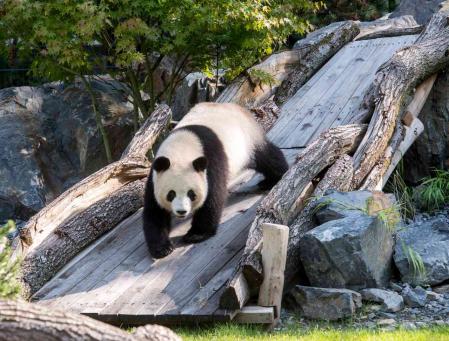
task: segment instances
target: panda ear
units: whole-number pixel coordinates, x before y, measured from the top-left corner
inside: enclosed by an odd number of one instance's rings
[[[161,172],[167,170],[170,166],[170,161],[168,158],[161,156],[162,157],[157,157],[153,162],[153,169],[157,172]]]
[[[207,157],[200,157],[196,159],[192,162],[194,168],[197,172],[201,172],[205,170],[207,168],[208,162],[206,158]]]

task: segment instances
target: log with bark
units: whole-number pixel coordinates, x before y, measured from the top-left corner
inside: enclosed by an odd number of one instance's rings
[[[88,340],[117,341],[127,340],[132,341],[142,340],[155,341],[181,341],[181,338],[169,329],[165,327],[156,325],[147,325],[138,328],[131,333],[121,329],[92,319],[86,316],[73,313],[68,313],[21,301],[12,301],[0,300],[0,341],[21,341],[23,340],[34,341]]]
[[[23,257],[21,276],[23,287],[23,296],[29,297],[42,287],[61,268],[86,246],[100,236],[114,227],[127,217],[137,211],[143,205],[144,179],[148,174],[150,163],[146,155],[159,136],[166,128],[170,120],[170,108],[164,105],[157,108],[140,129],[122,155],[121,159],[101,169],[80,182],[62,194],[50,204],[33,217],[21,231],[20,239],[16,242],[13,257]]]
[[[395,53],[393,57],[377,71],[375,81],[365,97],[362,109],[362,117],[372,117],[366,134],[354,156],[354,175],[351,187],[355,189],[359,188],[367,176],[379,162],[384,164],[383,157],[392,158],[395,150],[399,147],[400,143],[393,147],[391,152],[386,151],[394,133],[397,121],[399,122],[401,110],[407,97],[413,89],[427,78],[449,65],[449,31],[448,22],[449,12],[439,12],[433,16],[431,20],[419,37],[414,45],[402,49]],[[389,168],[381,166],[376,177],[382,177]]]
[[[250,68],[241,76],[235,80],[222,92],[217,101],[222,103],[229,102],[234,102],[249,108],[260,105],[269,98],[278,93],[277,104],[282,103],[290,97],[328,60],[341,48],[358,34],[359,30],[355,22],[348,21],[330,25],[311,33],[304,39],[297,42],[292,50],[275,53],[259,64]],[[260,72],[270,75],[272,82],[261,82]]]
[[[382,37],[390,37],[411,34],[417,34],[422,31],[423,27],[417,23],[414,17],[410,15],[403,16],[385,20],[383,19],[376,20],[372,22],[362,22],[359,24],[360,28],[360,32],[354,40],[361,40],[374,39]]]
[[[280,224],[290,226],[297,215],[304,207],[306,200],[313,192],[312,180],[324,170],[335,162],[341,155],[346,154],[354,150],[367,128],[363,125],[349,125],[330,129],[313,142],[298,155],[295,163],[262,201],[257,210],[256,216],[250,229],[243,255],[220,300],[220,304],[223,308],[232,309],[240,309],[246,302],[254,291],[258,289],[263,280],[263,268],[261,262],[260,252],[262,243],[261,224],[266,223]],[[289,242],[288,253],[296,246]],[[297,235],[296,231],[290,230],[291,237]],[[287,261],[287,268],[289,267],[290,257]]]

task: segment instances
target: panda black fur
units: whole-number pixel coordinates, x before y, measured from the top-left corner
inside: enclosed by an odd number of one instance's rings
[[[270,189],[288,169],[288,165],[280,149],[267,140],[261,128],[247,110],[235,104],[202,103],[197,105],[184,117],[161,145],[155,158],[147,182],[144,206],[144,233],[151,255],[155,258],[162,258],[174,251],[169,236],[172,213],[182,217],[193,211],[192,227],[184,237],[184,241],[190,243],[200,242],[214,235],[218,227],[227,195],[227,187],[231,179],[244,169],[251,168],[263,174],[265,178],[258,184],[262,189]]]

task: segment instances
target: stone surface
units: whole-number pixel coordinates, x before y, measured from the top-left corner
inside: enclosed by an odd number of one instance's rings
[[[62,83],[51,83],[36,87],[25,87],[0,89],[0,166],[0,222],[10,218],[25,221],[63,191],[81,179],[107,164],[101,137],[98,133],[89,95],[83,89],[81,84],[66,85]],[[126,95],[119,83],[109,80],[106,82],[93,81],[93,87],[98,95],[103,121],[109,137],[114,159],[118,159],[132,136],[133,132],[132,115],[132,105],[126,101]]]
[[[360,292],[363,300],[380,303],[382,303],[382,309],[387,312],[397,312],[403,309],[404,305],[402,296],[395,292],[376,288],[368,288],[370,289],[365,289]]]
[[[220,92],[224,87],[222,72],[219,75],[219,81],[218,86],[215,78],[208,77],[202,72],[189,73],[176,90],[171,108],[174,121],[175,120],[180,120],[196,103],[214,101]]]
[[[321,208],[315,215],[318,224],[323,224],[330,221],[356,215],[365,215],[368,210],[368,206],[373,197],[373,192],[367,191],[366,190],[349,192],[340,192],[332,190],[328,190],[325,194],[319,201]],[[393,195],[379,192],[376,192],[376,197],[385,202],[385,204],[389,206],[396,202]]]
[[[444,294],[449,293],[449,284],[446,284],[444,285],[433,287],[433,291],[440,294]]]
[[[300,311],[303,316],[313,319],[332,320],[336,320],[349,317],[355,314],[357,308],[362,307],[361,295],[355,291],[344,289],[321,288],[301,286],[297,285],[289,293],[290,300]]]
[[[449,279],[449,233],[444,229],[447,223],[447,219],[439,216],[420,222],[412,223],[405,229],[398,233],[395,249],[394,259],[396,266],[399,270],[403,282],[417,285],[423,283],[435,285]],[[425,274],[420,273],[409,264],[410,252],[409,250],[413,250],[413,252],[420,256],[425,268]]]
[[[427,24],[433,14],[438,11],[443,0],[402,0],[398,6],[395,10],[389,17],[393,18],[405,15],[412,15],[416,20],[419,24],[423,25]]]
[[[390,279],[393,248],[394,244],[392,233],[375,217],[357,213],[350,213],[347,217],[325,223],[306,233],[300,242],[300,258],[306,274],[312,286],[359,289],[378,287],[385,287]]]
[[[427,293],[423,288],[419,287],[413,288],[408,285],[406,285],[403,290],[401,294],[403,298],[406,305],[412,307],[421,307],[425,306],[427,299]]]

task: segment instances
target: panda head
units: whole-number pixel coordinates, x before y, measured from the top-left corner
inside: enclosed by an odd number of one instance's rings
[[[164,156],[158,156],[153,163],[153,178],[155,198],[160,206],[178,217],[182,218],[201,207],[204,203],[207,195],[208,190],[207,175],[207,159],[203,156],[197,158],[189,162],[175,162]]]

